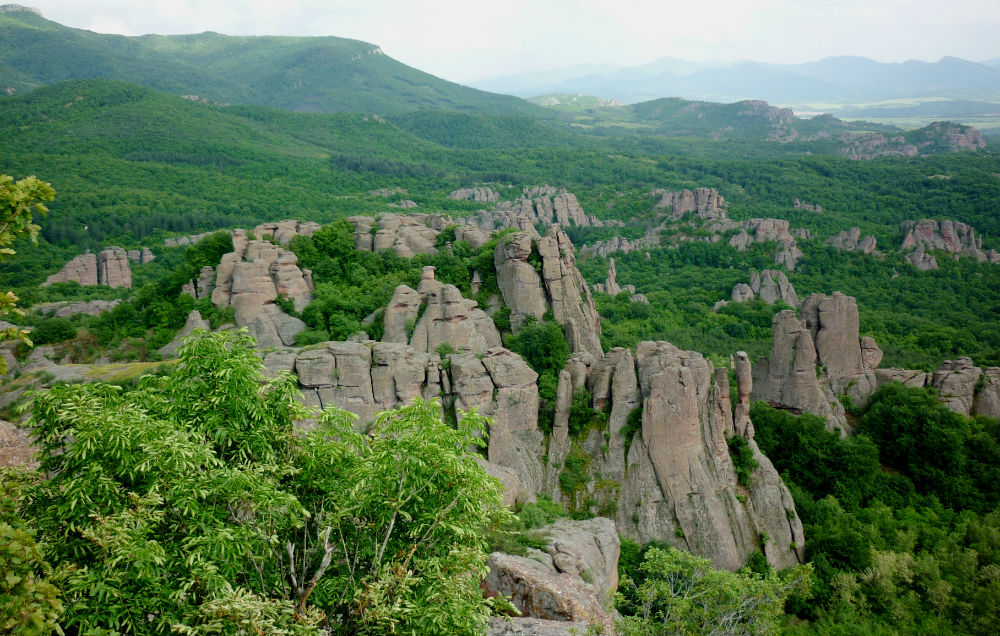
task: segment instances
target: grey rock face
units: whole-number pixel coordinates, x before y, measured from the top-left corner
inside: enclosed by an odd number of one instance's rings
[[[132,284],[131,272],[126,251],[119,247],[110,247],[101,251],[97,256],[98,283],[111,287],[122,287],[131,288]]]
[[[845,382],[864,374],[859,334],[859,317],[855,299],[835,291],[832,296],[813,294],[803,302],[802,317],[814,340],[819,364],[825,365],[831,378]],[[844,387],[835,384],[834,391],[839,393]]]
[[[161,355],[165,358],[175,357],[177,351],[183,343],[183,340],[189,336],[197,329],[211,330],[211,326],[207,321],[203,319],[199,311],[193,309],[189,314],[184,326],[171,342],[165,345],[158,350]]]
[[[44,287],[59,282],[65,282],[74,281],[83,286],[92,286],[98,284],[98,279],[97,256],[91,253],[86,253],[72,258],[58,273],[49,276],[42,285]]]
[[[658,539],[710,558],[717,566],[735,569],[742,565],[750,551],[762,547],[770,563],[781,568],[799,561],[797,550],[801,545],[801,524],[789,513],[791,501],[772,466],[762,461],[750,484],[749,498],[739,502],[735,472],[729,455],[725,432],[735,428],[729,406],[728,381],[722,389],[713,365],[698,353],[681,351],[668,343],[641,342],[635,353],[643,401],[642,430],[630,448],[627,461],[628,469],[619,504],[618,525],[621,532],[642,541]],[[766,532],[771,541],[760,547],[761,531]]]
[[[606,607],[610,605],[618,586],[618,563],[620,552],[620,543],[615,524],[611,519],[598,517],[581,521],[559,520],[540,529],[540,533],[548,537],[546,552],[551,556],[554,567],[559,572],[581,577],[590,585],[599,603]]]
[[[764,270],[758,274],[756,271],[751,274],[750,287],[755,296],[769,304],[773,304],[780,301],[793,307],[798,306],[799,302],[793,286],[783,272],[776,270]],[[734,301],[736,291],[734,287]]]
[[[491,347],[498,347],[500,343],[500,335],[493,322],[477,305],[476,301],[466,300],[455,286],[449,284],[430,287],[424,295],[426,309],[416,324],[410,344],[419,351],[433,352],[437,350],[443,343],[448,343],[456,349],[466,349],[481,354]]]
[[[654,205],[654,209],[668,211],[670,220],[680,220],[686,213],[695,212],[698,218],[707,221],[714,221],[726,218],[724,210],[726,204],[723,196],[714,189],[704,188],[698,188],[693,191],[687,189],[677,192],[672,192],[661,189],[653,190],[649,195],[660,198]]]
[[[284,221],[261,224],[255,227],[253,231],[255,236],[261,240],[268,238],[272,238],[283,245],[287,246],[295,236],[306,236],[310,237],[317,231],[321,229],[320,224],[308,221],[284,220]]]
[[[311,302],[311,275],[297,267],[297,257],[292,253],[268,242],[256,240],[248,242],[245,230],[236,230],[233,234],[234,252],[225,254],[216,270],[215,287],[211,296],[213,304],[218,307],[229,306],[234,307],[236,323],[241,327],[246,326],[261,348],[288,346],[294,344],[295,335],[305,329],[305,324],[300,320],[284,313],[274,302],[279,295],[289,298],[299,312]]]
[[[867,236],[861,239],[860,228],[853,227],[848,230],[842,231],[838,234],[826,240],[824,244],[835,248],[847,251],[859,251],[865,254],[870,254],[874,252],[876,247],[876,239],[872,236]]]
[[[924,387],[928,385],[929,378],[929,374],[924,372],[897,368],[886,368],[884,369],[877,369],[875,373],[878,387],[891,382],[898,382],[910,387]]]
[[[732,302],[746,302],[753,301],[756,295],[750,285],[743,283],[738,283],[733,288],[731,296]]]
[[[406,285],[401,285],[396,288],[390,301],[384,313],[384,329],[382,342],[408,343],[408,325],[412,320],[414,328],[422,302],[421,294]]]
[[[532,265],[527,262],[532,252],[533,237],[528,232],[516,232],[503,237],[497,244],[494,261],[498,283],[506,305],[511,309],[511,323],[516,333],[530,316],[540,320],[548,308],[541,277]]]
[[[591,624],[585,622],[574,622],[558,620],[548,620],[526,617],[509,618],[505,617],[492,617],[487,630],[487,636],[577,636],[588,633]]]
[[[99,300],[86,301],[46,303],[33,306],[32,310],[41,314],[45,314],[52,312],[52,317],[62,318],[82,314],[96,316],[112,309],[122,302],[119,298],[111,301]]]
[[[938,399],[951,410],[964,415],[969,415],[973,406],[975,390],[983,370],[975,366],[970,358],[962,357],[957,360],[943,362],[934,373],[930,383],[938,390]]]
[[[817,355],[810,331],[804,323],[797,318],[793,310],[785,310],[774,315],[772,326],[772,350],[769,360],[761,359],[755,367],[753,377],[753,398],[796,413],[809,412],[826,418],[828,430],[845,430],[847,425],[842,410],[838,412],[824,394],[820,387],[816,369]]]
[[[495,191],[488,187],[478,187],[476,188],[464,188],[453,191],[449,194],[449,198],[460,200],[471,200],[484,203],[491,202],[498,202],[499,196]]]
[[[976,398],[974,412],[975,415],[981,415],[993,418],[1000,418],[1000,367],[989,367],[984,371],[983,376],[984,383]]]
[[[484,593],[489,596],[500,595],[508,596],[523,616],[553,621],[566,621],[602,625],[609,629],[613,629],[613,621],[610,615],[586,587],[582,579],[578,576],[558,572],[546,564],[528,557],[513,556],[501,553],[492,553],[487,561],[489,573],[483,583]]]

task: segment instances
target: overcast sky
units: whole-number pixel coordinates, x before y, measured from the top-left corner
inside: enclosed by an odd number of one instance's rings
[[[174,34],[214,31],[232,35],[335,35],[379,44],[387,54],[400,61],[452,81],[466,81],[529,70],[542,70],[584,64],[638,65],[666,56],[695,60],[803,62],[834,55],[863,55],[880,61],[935,60],[948,55],[979,61],[1000,56],[1000,0],[683,0],[383,0],[15,0],[40,9],[45,17],[69,26],[101,32],[134,35],[149,33]]]

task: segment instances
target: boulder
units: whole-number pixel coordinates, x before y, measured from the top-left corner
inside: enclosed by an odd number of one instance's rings
[[[410,344],[419,351],[434,352],[444,343],[448,343],[455,349],[467,349],[479,354],[490,348],[500,346],[500,335],[493,322],[477,305],[475,301],[465,299],[455,286],[449,284],[430,287],[424,297],[427,306],[415,327]]]
[[[183,327],[174,338],[170,342],[159,349],[159,353],[165,358],[170,358],[175,356],[177,351],[183,343],[184,339],[188,338],[196,329],[211,330],[209,322],[203,319],[199,311],[193,309],[189,314]]]
[[[755,296],[754,292],[750,285],[743,283],[738,283],[733,288],[731,296],[732,302],[749,302],[754,300]]]
[[[279,295],[291,300],[296,311],[304,309],[312,300],[311,275],[297,266],[297,257],[292,253],[269,242],[248,239],[245,231],[237,230],[233,232],[234,252],[223,255],[215,273],[215,286],[211,293],[212,302],[216,307],[233,306],[237,326],[246,327],[261,348],[290,346],[294,344],[296,334],[306,329],[305,323],[281,310],[275,303]],[[205,271],[199,278],[199,288],[209,277]]]
[[[853,227],[848,230],[841,231],[840,233],[826,240],[825,245],[841,250],[852,251],[859,251],[865,254],[870,254],[874,252],[876,247],[876,239],[872,236],[861,237],[860,227]]]
[[[877,387],[881,387],[885,384],[892,382],[900,382],[906,386],[920,388],[928,385],[929,375],[923,371],[919,371],[896,368],[886,368],[875,370]]]
[[[48,277],[42,286],[45,287],[57,282],[65,282],[74,281],[83,286],[92,286],[98,284],[98,277],[97,256],[89,252],[77,256],[72,259],[58,272]]]
[[[975,390],[982,373],[982,369],[975,366],[969,357],[961,357],[954,361],[945,361],[936,369],[931,378],[930,384],[938,390],[938,399],[951,410],[967,416],[971,413],[974,402]]]
[[[799,302],[793,286],[783,272],[776,270],[764,270],[759,273],[753,271],[749,286],[756,297],[769,304],[773,304],[779,301],[793,307],[798,306]],[[735,287],[733,292],[735,301],[736,288]]]
[[[522,616],[555,621],[572,621],[603,626],[607,630],[613,629],[613,620],[611,615],[588,588],[586,583],[578,576],[560,572],[546,563],[528,557],[516,556],[495,552],[490,555],[487,564],[489,571],[482,585],[487,596],[502,595],[509,598]]]

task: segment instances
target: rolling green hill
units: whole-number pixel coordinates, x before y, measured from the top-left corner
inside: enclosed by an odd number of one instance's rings
[[[384,115],[429,109],[442,109],[487,113],[544,115],[543,109],[515,97],[494,94],[454,84],[405,65],[389,57],[376,45],[338,37],[234,37],[214,33],[174,36],[147,35],[135,37],[100,34],[63,26],[28,11],[0,12],[0,87],[10,94],[23,94],[37,87],[74,79],[101,78],[124,80],[176,95],[196,95],[213,102],[251,104],[307,112],[375,112]]]

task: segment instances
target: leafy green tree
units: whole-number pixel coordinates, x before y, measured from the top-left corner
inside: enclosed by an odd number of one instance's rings
[[[58,621],[63,609],[60,591],[52,582],[52,569],[45,555],[46,545],[38,540],[37,533],[23,517],[26,490],[41,477],[38,473],[22,469],[0,468],[0,579],[0,633],[16,636],[43,636],[59,630]]]
[[[628,605],[636,612],[618,623],[623,636],[726,635],[764,635],[777,633],[786,600],[793,593],[806,593],[812,570],[807,566],[797,566],[779,574],[772,572],[763,577],[746,569],[735,572],[714,569],[710,561],[671,547],[664,549],[652,548],[647,551],[639,569],[644,579],[638,583],[626,578],[621,584],[617,599],[618,605]]]
[[[122,634],[313,633],[322,626],[336,634],[382,634],[391,632],[480,634],[496,601],[482,598],[478,585],[485,572],[487,533],[511,516],[502,506],[502,485],[482,471],[466,449],[480,441],[486,420],[472,413],[452,428],[441,421],[438,404],[421,402],[379,416],[366,435],[355,432],[349,412],[331,409],[318,413],[299,404],[294,377],[286,373],[266,381],[251,338],[243,332],[198,333],[180,348],[180,361],[164,376],[146,376],[133,391],[104,384],[60,386],[35,396],[32,421],[43,468],[52,478],[35,486],[29,510],[43,535],[62,537],[51,558],[66,565],[58,581],[66,596],[66,627],[80,633],[108,629]],[[294,422],[308,419],[318,422],[310,433],[297,433]]]
[[[44,215],[48,211],[43,202],[54,199],[54,191],[50,185],[32,176],[14,182],[13,178],[5,174],[0,174],[0,262],[16,253],[11,247],[16,239],[26,238],[35,243],[40,227],[34,223],[34,214]],[[11,290],[0,295],[0,317],[12,313],[18,316],[21,312],[16,307],[18,299]],[[19,339],[30,346],[31,342],[26,332],[12,327],[0,331],[0,340]],[[6,362],[0,357],[0,376],[7,371]]]

